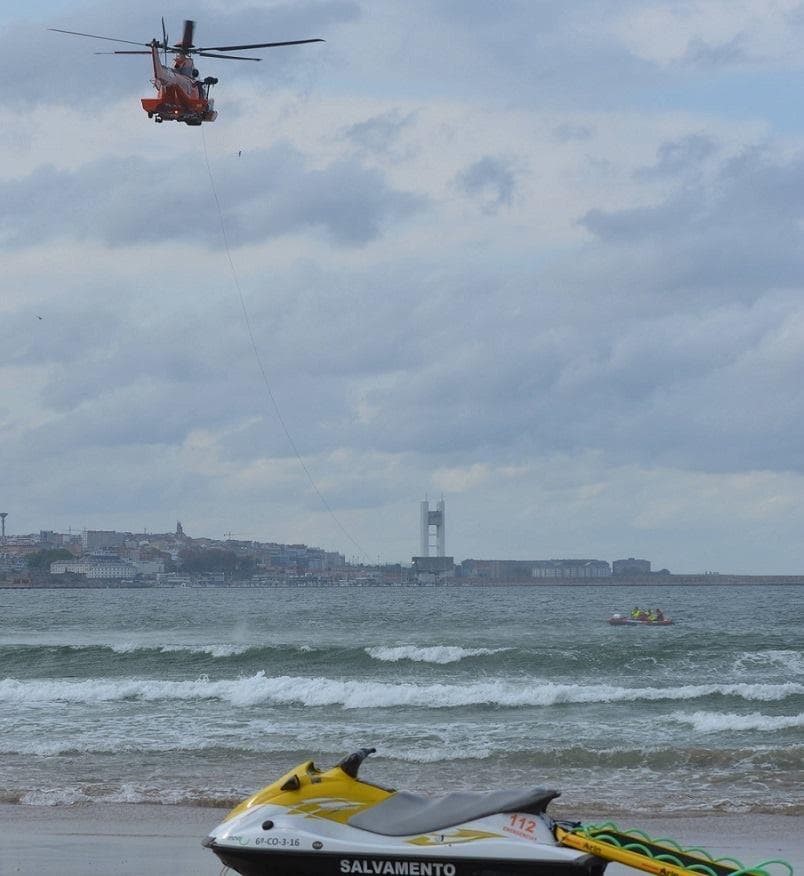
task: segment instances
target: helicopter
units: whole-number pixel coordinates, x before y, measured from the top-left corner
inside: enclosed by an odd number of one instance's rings
[[[181,122],[191,126],[199,126],[204,122],[213,122],[217,117],[213,100],[209,96],[211,87],[219,82],[212,75],[199,80],[199,71],[194,67],[193,56],[260,62],[261,58],[217,53],[320,42],[325,42],[320,38],[241,45],[196,47],[193,43],[195,21],[185,19],[181,41],[172,45],[169,44],[164,18],[162,18],[162,40],[153,39],[148,43],[144,43],[48,27],[50,31],[140,46],[148,50],[118,50],[107,53],[95,53],[120,55],[151,54],[154,73],[153,83],[158,96],[141,99],[142,108],[157,124],[167,120]],[[168,54],[174,55],[172,66],[168,64]]]

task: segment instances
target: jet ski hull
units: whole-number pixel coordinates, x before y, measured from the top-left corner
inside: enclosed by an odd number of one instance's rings
[[[333,800],[330,810],[321,809],[319,799],[295,808],[272,804],[257,805],[220,824],[204,842],[223,863],[243,876],[453,876],[602,876],[606,862],[583,851],[559,846],[554,837],[552,820],[543,813],[500,813],[405,835],[382,834],[352,826],[359,819],[346,815],[342,801]],[[350,821],[332,820],[340,813]]]
[[[353,855],[321,852],[311,853],[257,852],[250,850],[218,846],[214,841],[207,844],[223,864],[243,876],[343,876],[358,874],[362,876],[601,876],[605,870],[606,862],[592,855],[582,855],[566,861],[513,860],[459,857],[437,860],[421,857],[400,857],[389,855]]]

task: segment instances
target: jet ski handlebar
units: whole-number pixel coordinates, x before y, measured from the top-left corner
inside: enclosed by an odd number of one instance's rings
[[[352,778],[356,778],[360,767],[362,763],[367,757],[376,752],[376,748],[362,748],[344,758],[336,764],[344,773]]]

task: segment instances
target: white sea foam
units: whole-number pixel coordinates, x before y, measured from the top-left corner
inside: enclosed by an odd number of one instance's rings
[[[242,654],[248,651],[251,646],[247,645],[218,644],[200,645],[190,645],[166,644],[159,648],[161,653],[184,652],[196,654],[208,654],[214,657],[228,657]]]
[[[107,647],[115,653],[128,654],[155,650],[165,654],[174,653],[207,654],[216,658],[233,656],[245,653],[252,646],[248,644],[240,644],[220,643],[216,644],[196,643],[176,643],[152,641],[130,641],[128,642],[99,643],[97,647]],[[78,649],[83,646],[70,646]]]
[[[766,731],[770,732],[800,727],[804,727],[804,714],[789,716],[768,716],[757,712],[745,715],[699,711],[689,714],[677,714],[671,719],[677,722],[692,725],[696,732],[703,733],[737,732],[744,731]]]
[[[178,804],[188,800],[187,792],[175,789],[167,789],[147,786],[139,787],[132,783],[123,783],[119,790],[105,794],[102,799],[111,803],[126,803],[157,802],[163,804]]]
[[[93,798],[85,793],[80,787],[67,787],[65,788],[44,788],[29,791],[20,798],[20,803],[28,805],[41,806],[55,806],[72,805],[80,803],[94,802]]]
[[[143,645],[133,641],[127,641],[125,642],[116,642],[112,643],[102,642],[82,644],[77,644],[73,643],[68,646],[74,650],[82,650],[89,647],[107,648],[118,654],[129,654],[143,649]]]
[[[220,741],[213,735],[209,739],[185,737],[181,739],[168,736],[156,740],[143,735],[132,734],[116,737],[110,733],[103,738],[89,738],[79,733],[58,740],[42,741],[31,737],[10,739],[6,736],[0,743],[0,754],[16,754],[49,757],[77,753],[112,754],[150,752],[156,753],[169,752],[193,752],[219,747]],[[127,725],[122,725],[121,729],[125,729]]]
[[[490,743],[485,745],[480,744],[468,745],[457,751],[453,747],[437,746],[406,748],[391,745],[383,747],[383,756],[404,762],[423,764],[434,763],[443,763],[456,760],[484,760],[498,752],[494,745]]]
[[[735,697],[751,701],[779,701],[804,692],[804,685],[797,683],[765,684],[755,683],[682,685],[675,687],[626,687],[604,684],[573,684],[548,682],[535,679],[515,682],[491,678],[473,682],[445,684],[396,683],[330,679],[323,677],[268,676],[261,671],[252,676],[214,681],[203,675],[194,681],[169,681],[154,679],[89,679],[82,681],[58,679],[27,681],[8,679],[0,681],[0,702],[28,706],[61,702],[89,704],[125,700],[161,701],[214,699],[240,706],[251,706],[263,703],[289,704],[298,703],[307,706],[340,706],[346,709],[364,709],[397,707],[448,708],[478,705],[505,707],[547,706],[564,703],[600,703],[675,700],[688,701],[716,695]]]
[[[804,676],[804,654],[794,650],[787,650],[771,649],[766,651],[744,653],[735,660],[734,667],[738,672],[753,668],[760,668],[770,666],[777,667],[782,670],[788,675]]]
[[[88,793],[82,786],[71,786],[60,788],[46,788],[29,791],[20,798],[20,803],[24,805],[43,806],[60,806],[102,802],[109,803],[143,803],[176,804],[193,801],[194,797],[193,792],[174,789],[163,789],[145,786],[139,787],[131,783],[125,783],[115,790]]]
[[[86,740],[78,737],[50,742],[42,742],[26,739],[0,741],[0,755],[25,755],[37,757],[51,757],[76,754],[135,755],[144,752],[155,754],[183,752],[202,752],[221,747],[221,742],[216,738],[189,740],[166,739],[158,742],[145,738],[114,738]],[[485,759],[498,752],[493,742],[471,741],[466,740],[458,747],[442,744],[412,745],[406,746],[397,744],[383,745],[383,756],[390,759],[413,763],[436,763],[469,759]],[[228,740],[230,749],[267,754],[281,753],[298,748],[300,743],[293,741],[281,741],[274,743],[258,737]],[[322,733],[315,747],[319,751],[332,740]],[[297,739],[305,737],[303,728],[299,728]],[[345,741],[339,750],[346,751],[350,743]]]
[[[214,657],[227,657],[245,653],[256,645],[248,643],[220,643],[168,642],[152,637],[111,641],[107,639],[69,639],[50,637],[37,637],[27,640],[11,640],[0,643],[7,647],[67,648],[73,651],[81,651],[89,649],[107,649],[116,654],[134,654],[138,652],[158,651],[162,653],[179,653],[208,654]]]
[[[466,648],[455,646],[420,646],[409,644],[387,647],[368,647],[364,649],[367,654],[374,659],[386,662],[397,662],[403,660],[439,664],[458,662],[469,657],[489,655],[503,652],[511,649],[503,648]]]

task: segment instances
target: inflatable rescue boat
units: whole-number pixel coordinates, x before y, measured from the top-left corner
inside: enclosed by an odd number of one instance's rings
[[[616,613],[607,620],[609,624],[617,626],[666,626],[673,625],[673,620],[665,617],[661,619],[652,619],[648,617],[634,618]]]

